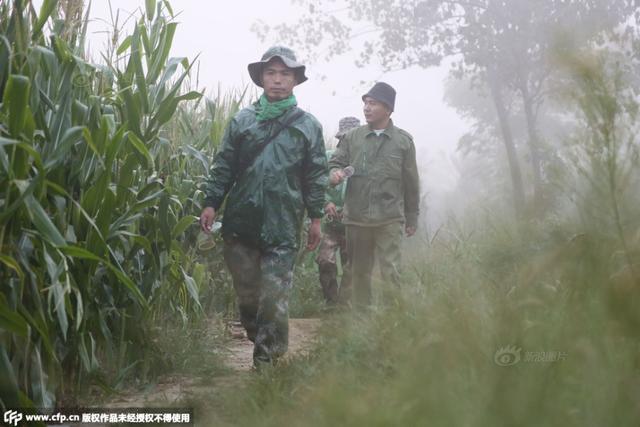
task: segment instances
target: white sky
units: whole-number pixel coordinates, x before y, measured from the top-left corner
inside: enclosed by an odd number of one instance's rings
[[[443,102],[444,79],[447,74],[447,68],[415,69],[386,73],[375,67],[361,69],[352,64],[359,52],[353,52],[328,63],[307,63],[308,81],[297,87],[294,92],[301,107],[312,113],[320,120],[327,136],[335,135],[339,118],[349,115],[357,116],[364,122],[361,97],[375,80],[386,81],[397,90],[396,108],[392,117],[395,124],[411,133],[414,137],[423,180],[430,189],[450,187],[456,178],[447,159],[455,152],[457,141],[466,128],[464,121]],[[171,56],[185,56],[192,59],[200,53],[200,85],[206,87],[209,94],[221,86],[223,90],[242,87],[249,83],[254,87],[248,75],[247,64],[260,59],[263,53],[272,43],[262,43],[250,30],[251,25],[259,19],[269,23],[294,22],[301,11],[288,0],[250,1],[233,1],[175,0],[170,3],[176,13],[181,11]],[[90,48],[94,53],[103,49],[105,36],[99,32],[107,27],[99,19],[109,20],[108,0],[93,0],[91,15],[93,21],[90,27]],[[111,0],[112,7],[131,12],[139,7],[144,8],[144,0]]]

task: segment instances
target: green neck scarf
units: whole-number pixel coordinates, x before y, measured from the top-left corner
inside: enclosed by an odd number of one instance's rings
[[[263,93],[255,107],[257,115],[256,117],[258,121],[263,121],[279,117],[283,114],[290,108],[297,105],[297,101],[294,95],[292,95],[285,99],[274,102],[269,102],[266,96]]]

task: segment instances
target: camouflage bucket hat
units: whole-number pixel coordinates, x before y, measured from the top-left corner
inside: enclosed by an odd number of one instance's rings
[[[297,85],[307,80],[305,73],[306,67],[297,61],[295,54],[292,49],[282,46],[272,46],[263,55],[260,61],[248,64],[248,69],[250,76],[253,82],[260,87],[262,87],[261,79],[262,67],[274,58],[279,58],[289,68],[294,69],[296,75]]]
[[[340,119],[339,124],[339,129],[335,136],[335,137],[339,139],[349,130],[360,126],[361,124],[359,119],[355,117],[350,116]]]

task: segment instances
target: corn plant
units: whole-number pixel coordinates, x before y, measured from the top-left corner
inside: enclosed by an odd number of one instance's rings
[[[170,187],[185,211],[198,213],[202,210],[203,191],[200,186],[208,175],[213,157],[221,140],[227,122],[239,109],[246,97],[246,89],[223,93],[219,87],[217,93],[210,98],[204,97],[199,101],[180,105],[175,116],[163,131],[163,137],[172,142],[165,146],[162,153],[162,161],[158,162],[161,175],[165,177],[165,186]],[[215,236],[218,244],[212,251],[200,252],[192,245],[183,246],[189,264],[193,266],[193,276],[197,283],[200,294],[200,301],[205,311],[219,313],[223,315],[233,314],[235,307],[235,298],[227,271],[224,267],[220,236]],[[189,227],[185,232],[185,242],[195,242],[199,231],[198,227]],[[170,301],[172,296],[170,292],[164,292],[163,297]]]
[[[172,141],[164,128],[175,116],[181,102],[199,100],[202,93],[182,90],[194,62],[169,56],[176,27],[169,2],[150,0],[131,34],[118,43],[116,63],[94,64],[82,59],[82,37],[63,32],[64,26],[54,24],[47,29],[59,3],[55,0],[44,0],[38,13],[30,0],[0,3],[0,258],[0,373],[3,379],[0,406],[54,406],[58,392],[84,384],[93,377],[114,384],[134,372],[151,370],[155,356],[149,334],[150,322],[166,310],[189,314],[201,312],[199,294],[205,276],[189,255],[183,236],[194,222],[193,207],[199,204],[196,184],[183,182],[191,163],[203,161],[210,152],[202,149],[210,140],[191,150]]]

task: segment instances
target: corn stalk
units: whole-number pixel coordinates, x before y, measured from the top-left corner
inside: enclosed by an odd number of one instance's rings
[[[191,167],[206,168],[213,135],[223,125],[209,107],[197,111],[211,119],[197,146],[173,142],[167,123],[187,123],[175,114],[182,102],[200,100],[200,91],[182,91],[194,62],[169,56],[176,28],[169,2],[150,1],[133,30],[117,47],[118,64],[91,64],[80,56],[86,25],[75,22],[82,12],[82,2],[45,0],[38,12],[29,0],[0,3],[0,347],[0,407],[53,407],[61,390],[74,389],[94,377],[111,384],[124,379],[136,369],[149,370],[156,355],[148,333],[153,318],[166,310],[200,314],[200,292],[206,277],[193,259],[184,235],[195,231],[193,211],[202,197],[193,179],[185,183]],[[60,26],[53,18],[60,7],[72,23]]]

